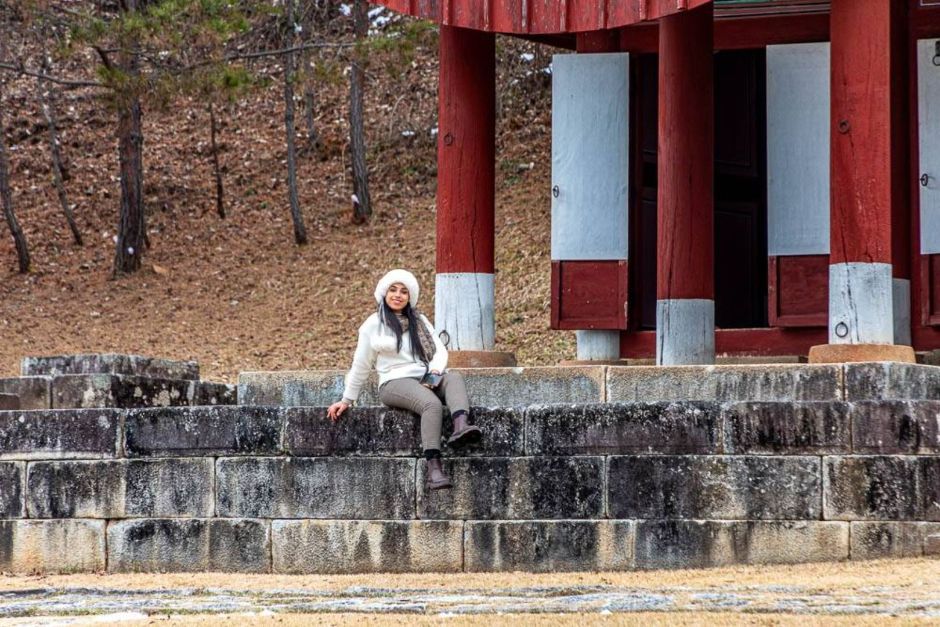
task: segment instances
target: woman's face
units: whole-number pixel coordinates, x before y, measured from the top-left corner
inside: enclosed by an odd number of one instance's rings
[[[385,298],[386,305],[391,309],[397,313],[402,311],[409,301],[409,292],[407,287],[401,283],[393,283],[387,291]]]

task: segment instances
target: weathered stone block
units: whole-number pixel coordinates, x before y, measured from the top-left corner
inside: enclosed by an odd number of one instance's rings
[[[919,557],[924,555],[926,538],[933,534],[940,533],[940,524],[934,523],[880,521],[876,522],[851,522],[851,559],[873,559]]]
[[[30,516],[36,518],[99,518],[209,516],[213,514],[214,500],[212,459],[189,460],[166,459],[162,460],[37,462],[28,464],[27,501]]]
[[[509,571],[545,572],[574,571],[614,571],[631,570],[634,566],[635,521],[566,521],[506,521],[494,522],[470,521],[466,522],[464,554],[465,569],[472,572]]]
[[[446,444],[441,444],[445,455],[452,457],[486,457],[519,456],[524,454],[525,409],[521,408],[506,407],[494,408],[472,407],[470,411],[470,423],[479,427],[484,435],[479,444],[458,449],[449,448]],[[445,442],[453,432],[453,419],[445,414],[443,425],[443,438]]]
[[[233,458],[219,460],[217,464],[217,515],[225,517],[376,519],[414,519],[415,479],[415,459],[366,458]]]
[[[940,399],[940,367],[936,366],[885,362],[861,363],[845,364],[845,400],[917,399],[936,400]]]
[[[636,532],[636,566],[641,569],[682,568],[697,568],[744,564],[800,563],[843,560],[849,557],[849,523],[809,521],[703,521],[651,520],[638,522]]]
[[[201,381],[196,386],[196,397],[193,404],[202,406],[219,405],[237,405],[237,386],[231,384]]]
[[[920,503],[919,509],[922,520],[931,521],[940,521],[940,455],[917,458],[918,474],[917,491]]]
[[[605,401],[605,366],[572,366],[568,367],[499,368],[458,369],[463,375],[467,385],[468,394],[472,405],[486,407],[518,407],[536,404],[567,403],[596,403]]]
[[[62,375],[54,377],[51,384],[53,407],[62,409],[116,407],[125,408],[186,406],[194,404],[198,382],[191,380],[176,380],[105,374],[94,375]]]
[[[749,365],[642,367],[609,367],[607,373],[607,402],[668,401],[788,401],[837,400],[842,398],[842,366],[826,365],[760,365]]]
[[[728,404],[724,413],[727,435],[728,454],[769,454],[792,455],[846,453],[851,452],[851,422],[848,403],[840,402],[755,402]]]
[[[0,519],[20,518],[25,515],[24,482],[25,478],[25,464],[13,462],[1,462],[0,467]]]
[[[0,459],[42,459],[101,458],[116,457],[119,453],[119,433],[120,411],[106,409],[102,410],[54,410],[7,412],[0,413]]]
[[[653,521],[639,521],[636,526],[635,561],[637,569],[661,569],[700,568],[731,565],[744,562],[743,547],[738,546],[734,527],[743,523],[736,523],[705,521],[651,520]]]
[[[940,556],[940,533],[928,536],[925,540],[924,549],[924,555],[933,557]]]
[[[604,516],[603,457],[531,457],[526,458],[445,458],[443,467],[449,473],[454,486],[451,490],[428,491],[424,488],[426,464],[423,460],[419,463],[417,502],[419,519],[566,519],[599,518]]]
[[[275,573],[297,574],[374,573],[400,573],[461,572],[463,557],[463,523],[456,521],[413,521],[309,520],[287,521],[272,521],[273,545],[273,569]]]
[[[884,456],[824,457],[824,518],[828,520],[912,520],[920,517],[922,509],[918,496],[918,482],[919,466],[916,458]]]
[[[97,572],[105,569],[105,521],[77,520],[17,520],[13,521],[0,521],[0,571],[18,574],[57,574]]]
[[[262,573],[270,572],[270,530],[268,521],[228,519],[147,519],[112,523],[108,528],[108,571],[113,572],[229,572]]]
[[[285,449],[290,455],[307,456],[350,455],[359,456],[404,456],[413,457],[420,453],[420,419],[409,412],[381,407],[356,407],[348,409],[335,424],[327,415],[325,407],[291,407],[283,410],[285,421]]]
[[[472,406],[487,407],[518,407],[538,403],[595,403],[604,401],[604,367],[591,366],[587,367],[502,368],[455,369],[463,374]],[[263,372],[240,373],[238,400],[241,404],[291,406],[326,406],[340,399],[343,393],[345,370],[318,370],[314,371]],[[380,406],[377,394],[377,377],[374,372],[363,388],[358,404],[362,406]]]
[[[0,378],[0,393],[11,394],[19,396],[19,410],[42,410],[51,408],[51,377],[32,376],[30,377]]]
[[[702,519],[820,519],[820,464],[818,457],[653,456],[610,457],[608,464],[608,510],[611,518]]]
[[[717,403],[700,402],[680,403],[623,403],[580,405],[551,405],[530,407],[526,413],[526,454],[533,455],[620,454],[639,453],[720,453],[722,435],[720,407]]]
[[[199,367],[196,362],[172,360],[135,355],[113,354],[81,354],[77,355],[33,357],[25,357],[21,364],[22,375],[113,374],[172,379],[199,379]]]
[[[304,371],[244,372],[239,374],[237,398],[239,404],[251,405],[294,406],[327,406],[341,399],[344,388],[345,370],[308,370]],[[357,400],[359,406],[380,406],[376,390],[378,382],[377,374],[373,372]]]
[[[895,401],[866,401],[853,403],[851,412],[853,424],[853,448],[856,453],[873,454],[919,454],[940,453],[940,426],[937,421],[940,414],[940,401]]]
[[[283,427],[283,419],[277,409],[269,407],[218,406],[214,407],[178,407],[131,410],[125,420],[125,449],[128,457],[169,455],[178,456],[259,455],[276,454],[280,452]]]
[[[850,553],[850,528],[848,523],[824,521],[751,521],[734,526],[739,542],[746,546],[745,564],[795,564],[815,562],[826,562],[848,560]]]
[[[11,394],[0,393],[0,411],[20,410],[20,405],[19,398],[17,395]]]

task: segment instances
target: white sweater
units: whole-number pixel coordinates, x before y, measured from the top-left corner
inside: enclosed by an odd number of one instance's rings
[[[420,319],[430,330],[436,346],[435,354],[427,369],[424,364],[412,354],[410,340],[410,331],[403,333],[401,351],[396,351],[395,333],[380,323],[378,313],[372,313],[359,328],[357,346],[351,367],[345,379],[344,400],[356,401],[373,367],[379,374],[379,385],[391,380],[410,377],[417,378],[422,377],[428,370],[443,372],[447,366],[448,356],[447,350],[435,332],[433,326],[425,316],[420,315]]]

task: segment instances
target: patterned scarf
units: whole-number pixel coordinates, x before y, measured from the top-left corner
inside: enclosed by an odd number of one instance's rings
[[[415,311],[415,315],[418,321],[418,339],[423,352],[428,362],[432,360],[436,351],[436,346],[431,332],[426,325],[422,323],[420,314]],[[399,322],[403,334],[409,331],[410,324],[408,319],[405,315],[396,313],[395,315]]]

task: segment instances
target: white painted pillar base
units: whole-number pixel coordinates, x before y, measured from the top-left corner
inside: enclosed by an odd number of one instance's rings
[[[850,262],[830,264],[829,309],[829,344],[894,344],[894,303],[891,264],[881,263]]]
[[[449,340],[448,351],[490,351],[494,349],[495,343],[494,303],[495,299],[494,275],[486,273],[447,273],[436,275],[435,312],[434,322],[438,333],[446,331]]]
[[[577,361],[612,361],[620,359],[620,332],[615,330],[577,330],[576,334],[577,346]]]
[[[911,324],[911,293],[910,280],[906,279],[892,278],[893,294],[893,311],[894,333],[894,344],[899,345],[912,345]]]
[[[707,299],[672,299],[657,301],[656,322],[656,365],[683,365],[714,364],[715,356],[714,301]]]

